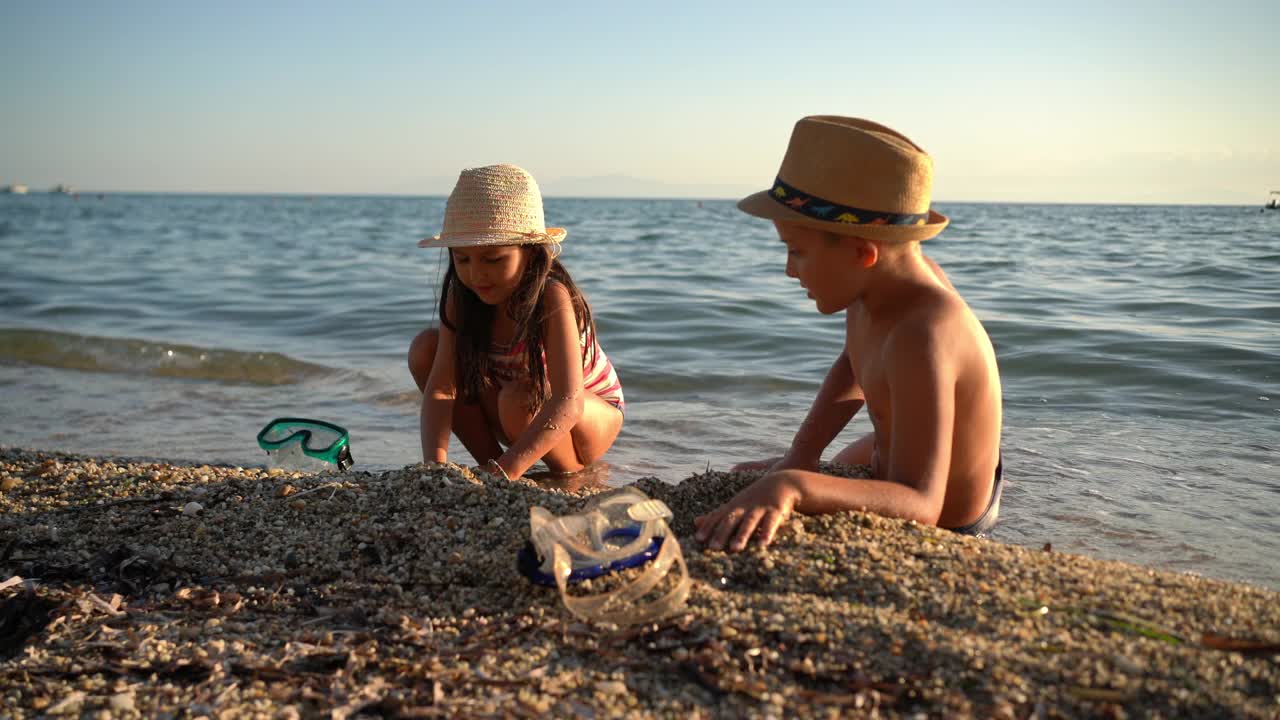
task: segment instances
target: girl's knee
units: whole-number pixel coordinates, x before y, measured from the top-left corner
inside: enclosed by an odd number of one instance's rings
[[[416,335],[411,342],[408,352],[408,362],[410,369],[414,371],[423,370],[429,371],[434,358],[439,336],[438,329],[427,329]]]
[[[409,369],[420,390],[424,387],[431,370],[438,342],[439,332],[435,329],[429,329],[421,332],[411,341],[407,356],[407,361]]]
[[[503,432],[508,438],[516,438],[526,430],[534,414],[530,406],[531,393],[529,389],[522,385],[511,383],[503,386],[499,392],[497,400],[498,418],[501,424]]]

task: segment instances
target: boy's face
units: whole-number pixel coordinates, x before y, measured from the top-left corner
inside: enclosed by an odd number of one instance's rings
[[[450,250],[457,278],[487,305],[498,305],[508,299],[517,288],[524,272],[527,256],[520,246],[457,247]]]
[[[827,233],[806,227],[779,222],[774,222],[778,232],[787,249],[786,275],[798,279],[823,314],[832,314],[844,310],[858,298],[858,271],[862,269],[857,242],[853,240],[834,239]]]

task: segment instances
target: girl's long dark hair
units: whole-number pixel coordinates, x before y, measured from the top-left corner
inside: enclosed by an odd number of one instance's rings
[[[523,342],[531,383],[532,401],[531,410],[536,412],[549,397],[550,391],[543,355],[544,290],[549,279],[558,282],[569,292],[579,334],[586,333],[588,340],[584,353],[594,351],[596,330],[591,310],[583,295],[561,263],[551,255],[551,245],[521,245],[521,251],[527,254],[526,266],[519,284],[508,301],[509,314],[516,327],[512,347]],[[484,389],[495,384],[489,352],[495,307],[485,303],[457,278],[452,252],[448,252],[449,266],[443,281],[439,305],[440,322],[455,333],[455,366],[458,387],[465,402],[477,403]],[[457,325],[450,321],[446,311],[452,292]]]

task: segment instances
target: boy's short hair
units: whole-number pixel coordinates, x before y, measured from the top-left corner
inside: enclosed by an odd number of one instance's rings
[[[796,123],[778,175],[770,189],[750,195],[739,202],[738,207],[749,214],[763,218],[788,222],[843,236],[851,235],[885,243],[921,241],[934,237],[946,227],[948,219],[930,208],[934,164],[926,152],[900,133],[872,121],[836,116],[809,116]]]

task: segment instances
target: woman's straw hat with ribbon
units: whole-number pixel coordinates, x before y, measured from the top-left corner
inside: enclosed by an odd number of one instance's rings
[[[930,208],[934,164],[928,154],[900,133],[872,121],[835,116],[812,116],[801,119],[794,128],[781,168],[772,187],[744,198],[737,204],[741,210],[757,217],[788,222],[824,231],[887,242],[923,241],[939,234],[950,221]]]
[[[457,247],[518,244],[561,243],[567,234],[565,228],[546,228],[541,194],[537,183],[530,173],[515,165],[503,164],[463,170],[447,202],[441,234],[419,241],[419,247]]]

